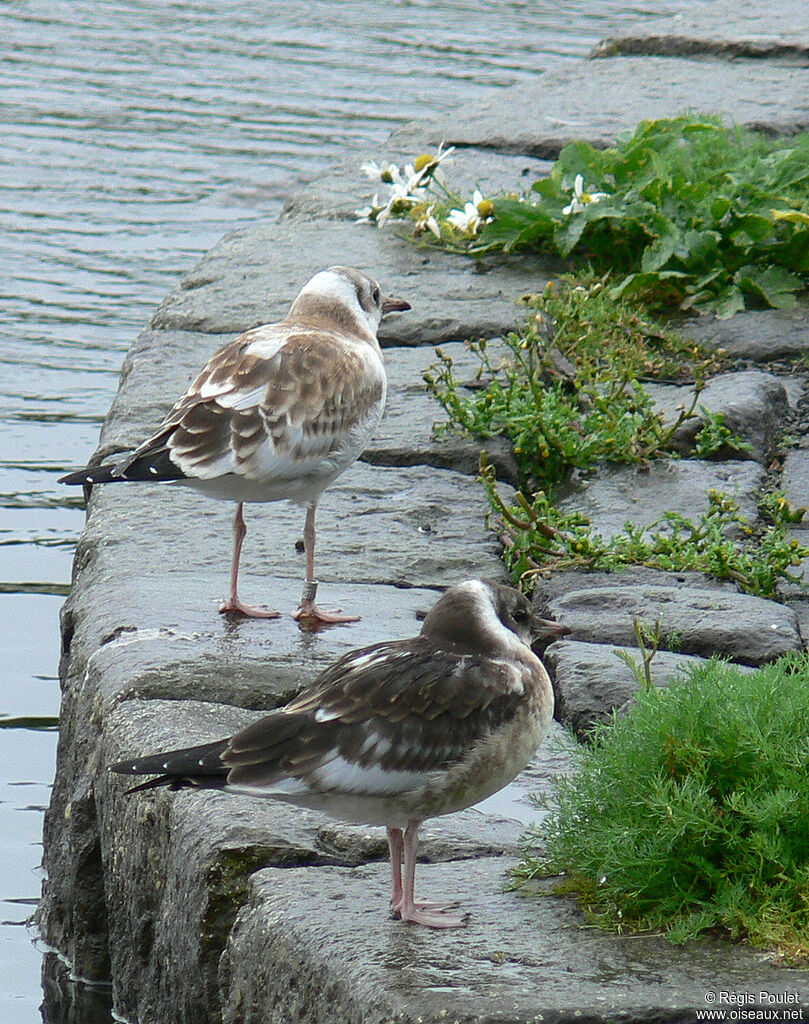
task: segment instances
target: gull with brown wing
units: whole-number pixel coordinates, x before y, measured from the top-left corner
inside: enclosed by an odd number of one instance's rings
[[[359,457],[380,421],[386,400],[386,373],[376,331],[384,314],[411,308],[406,301],[384,297],[375,279],[356,269],[337,266],[317,273],[301,290],[284,321],[250,329],[214,354],[153,435],[116,463],[86,467],[61,478],[61,483],[92,485],[122,481],[174,482],[188,485],[212,497],[236,502],[230,593],[220,612],[275,619],[280,613],[243,603],[238,595],[239,560],[246,530],[243,503],[288,500],[307,507],[304,531],[306,581],[296,618],[316,624],[356,621],[356,617],[322,610],[315,605],[317,582],[314,575],[315,521],[317,503],[324,490]]]
[[[543,664],[531,648],[533,626],[539,628],[543,642],[569,631],[554,623],[533,618],[527,598],[514,589],[486,580],[469,580],[448,589],[425,618],[418,637],[385,642],[350,652],[324,671],[292,701],[229,739],[113,764],[111,772],[159,775],[132,790],[192,787],[271,798],[314,809],[349,822],[386,826],[392,869],[391,908],[402,920],[435,928],[455,928],[466,923],[466,915],[453,912],[455,904],[417,903],[414,893],[418,831],[423,819],[455,812],[483,800],[510,782],[528,763],[547,732],[553,713],[553,690]]]

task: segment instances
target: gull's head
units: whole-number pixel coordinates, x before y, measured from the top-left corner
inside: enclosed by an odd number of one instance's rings
[[[533,615],[528,599],[516,589],[485,579],[471,579],[455,585],[447,590],[425,618],[421,633],[438,642],[498,657],[512,655],[522,648],[531,646],[534,628],[537,621]],[[560,635],[567,631],[559,626]]]
[[[410,309],[410,305],[402,300],[384,297],[375,278],[352,267],[334,266],[317,273],[305,284],[292,306],[287,319],[303,320],[319,324],[325,324],[357,334],[369,335],[375,339],[380,321],[386,313]]]

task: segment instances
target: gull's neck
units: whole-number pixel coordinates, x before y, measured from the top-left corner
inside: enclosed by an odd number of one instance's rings
[[[353,284],[338,275],[326,272],[319,275],[305,286],[292,305],[285,322],[290,325],[334,331],[353,336],[360,337],[378,347],[376,334],[377,324],[371,315],[361,307]]]

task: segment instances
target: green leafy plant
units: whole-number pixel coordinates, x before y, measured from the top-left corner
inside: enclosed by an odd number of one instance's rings
[[[711,412],[701,405],[700,412],[703,418],[703,424],[695,438],[693,453],[697,458],[708,459],[722,452],[730,450],[734,453],[752,453],[752,446],[733,433],[725,424],[725,415],[720,412]]]
[[[641,659],[640,664],[628,650],[617,650],[613,652],[633,673],[641,689],[650,689],[653,685],[651,670],[651,665],[663,642],[662,620],[659,616],[653,624],[644,623],[638,616],[633,616],[633,631],[635,635],[637,648]]]
[[[602,273],[611,269],[619,278],[610,291],[613,299],[634,291],[659,304],[709,310],[724,318],[747,306],[793,307],[798,293],[805,290],[809,271],[809,133],[776,139],[725,124],[719,117],[685,116],[641,122],[633,133],[622,135],[615,146],[600,150],[578,140],[565,145],[549,176],[534,183],[531,194],[484,198],[478,191],[466,204],[435,172],[448,152],[423,157],[429,170],[390,180],[391,199],[358,212],[360,219],[383,223],[391,215],[412,219],[418,237],[449,249],[476,254],[532,249],[583,262]],[[433,179],[439,185],[433,201],[430,190]]]
[[[645,528],[628,522],[622,531],[606,539],[594,531],[584,514],[559,510],[542,489],[530,500],[519,491],[513,504],[504,502],[498,493],[496,478],[484,454],[481,459],[481,477],[493,510],[492,523],[503,543],[505,560],[514,580],[529,591],[537,577],[561,569],[615,570],[634,564],[671,572],[696,571],[734,581],[746,593],[775,598],[780,582],[802,583],[800,576],[789,571],[809,556],[809,547],[791,535],[791,527],[802,519],[805,509],[795,509],[780,492],[762,496],[759,507],[762,523],[751,524],[731,497],[714,490],[708,492],[708,509],[694,520],[671,510]]]
[[[642,462],[664,452],[679,425],[693,413],[693,407],[683,411],[676,422],[664,425],[640,379],[660,376],[679,381],[696,381],[695,405],[706,374],[721,365],[722,354],[706,350],[664,327],[633,298],[611,299],[606,279],[593,277],[564,278],[538,295],[526,297],[531,309],[525,329],[507,335],[504,347],[495,350],[484,341],[471,345],[480,358],[479,387],[469,391],[457,380],[451,359],[443,357],[424,375],[429,388],[448,413],[452,429],[460,429],[481,439],[503,435],[511,440],[524,483],[550,488],[565,478],[571,468],[589,469],[601,461]],[[549,321],[557,326],[551,339],[546,329]]]
[[[714,929],[761,946],[776,947],[796,961],[809,958],[809,786],[809,657],[794,654],[750,674],[716,661],[688,670],[666,690],[642,689],[627,716],[596,728],[594,742],[576,751],[572,773],[554,780],[551,797],[537,799],[550,813],[530,834],[516,876],[518,884],[539,876],[564,875],[557,890],[575,893],[593,923],[618,930],[658,929],[680,943]]]

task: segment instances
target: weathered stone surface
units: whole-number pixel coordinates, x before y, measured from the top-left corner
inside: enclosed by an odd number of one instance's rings
[[[496,538],[483,530],[488,501],[473,476],[422,466],[391,468],[356,463],[326,491],[318,506],[316,568],[321,581],[439,587],[473,573],[502,575]],[[212,603],[220,599],[228,578],[232,540],[232,504],[214,501],[182,485],[119,484],[96,488],[87,525],[77,553],[82,560],[110,552],[104,568],[123,579],[130,572],[142,581],[148,576],[170,581],[174,595],[195,585]],[[305,573],[304,553],[295,546],[302,536],[304,513],[299,507],[280,502],[246,507],[247,531],[242,560],[245,593],[273,602],[273,585],[267,577],[303,580]],[[322,586],[321,601],[335,600],[339,591]],[[475,536],[469,533],[470,524],[481,524]],[[180,583],[185,576],[196,576],[196,582]]]
[[[505,438],[471,439],[457,432],[444,433],[439,439],[435,436],[434,425],[447,423],[447,416],[438,402],[428,391],[423,379],[424,372],[438,360],[434,350],[426,350],[422,347],[398,347],[385,350],[385,356],[389,385],[385,414],[375,434],[362,456],[362,461],[376,465],[397,466],[427,465],[477,476],[481,450],[485,449],[498,478],[517,486],[519,482],[519,471],[509,442]],[[481,364],[463,343],[449,343],[439,347],[442,353],[453,360],[455,375],[460,382],[472,381]]]
[[[683,329],[687,336],[722,349],[735,358],[765,362],[795,358],[802,355],[809,347],[809,318],[806,307],[804,305],[792,310],[766,310],[744,311],[726,320],[718,320],[712,317],[704,316],[688,321]]]
[[[563,511],[580,511],[589,518],[593,530],[606,539],[622,532],[626,522],[645,527],[660,519],[666,511],[678,512],[691,519],[697,519],[709,507],[708,490],[715,489],[733,496],[738,503],[741,513],[754,522],[758,516],[754,492],[765,482],[765,471],[755,463],[734,461],[713,463],[696,460],[655,460],[646,468],[624,465],[603,467],[587,478],[580,478],[565,489],[563,498],[557,503]]]
[[[598,44],[590,55],[594,57],[610,57],[618,54],[683,56],[707,54],[729,59],[740,57],[779,59],[804,66],[809,63],[809,13],[803,0],[785,0],[774,6],[766,0],[755,0],[741,5],[730,0],[718,0],[712,3],[704,3],[671,17],[645,21],[641,24],[615,33]]]
[[[556,697],[556,716],[580,737],[584,739],[597,723],[608,723],[613,711],[625,711],[640,688],[635,674],[616,652],[622,652],[632,657],[638,666],[642,668],[642,658],[638,648],[617,645],[585,643],[579,641],[561,640],[548,647],[545,652],[544,661],[552,675]],[[657,651],[650,664],[652,682],[659,687],[668,686],[670,681],[684,669],[704,663],[705,659],[673,652]]]
[[[757,370],[746,370],[718,375],[711,379],[701,393],[693,415],[678,427],[672,439],[672,448],[682,454],[693,452],[696,436],[705,424],[705,417],[701,410],[724,416],[724,425],[740,438],[750,449],[726,445],[715,454],[714,458],[752,458],[766,465],[776,449],[785,426],[789,405],[786,389],[781,379],[775,375]],[[682,409],[688,410],[692,407],[694,393],[692,387],[652,384],[646,387],[654,401],[656,410],[662,413],[667,424],[675,423]]]
[[[685,587],[707,590],[721,590],[736,594],[736,587],[701,573],[693,572],[671,573],[641,566],[629,566],[610,571],[559,570],[544,576],[537,576],[534,582],[533,602],[534,612],[541,616],[548,616],[551,602],[568,594],[583,589],[608,589],[617,586],[658,586]]]
[[[430,1024],[460,1020],[467,1024],[515,1024],[640,1021],[683,1024],[705,1007],[705,991],[772,992],[798,992],[802,1002],[809,999],[809,981],[805,972],[785,973],[750,950],[707,940],[694,946],[676,947],[660,937],[608,935],[588,926],[570,898],[546,894],[539,898],[503,890],[504,875],[513,862],[504,857],[420,867],[416,880],[423,896],[457,899],[473,913],[468,928],[445,933],[401,928],[378,910],[389,882],[383,865],[344,868],[263,870],[251,878],[250,899],[237,918],[220,967],[220,985],[226,1023],[261,1024],[268,1020],[295,1020],[305,1024],[333,1020],[351,1024],[379,1024],[394,1020]]]
[[[802,449],[788,451],[784,461],[781,486],[787,500],[797,508],[803,508],[809,506],[809,451]],[[808,515],[801,523],[796,524],[796,529],[803,531],[809,529]]]
[[[634,641],[633,616],[652,624],[659,617],[664,647],[673,635],[677,637],[678,652],[709,657],[716,654],[744,664],[760,665],[802,646],[794,612],[775,602],[723,589],[666,586],[652,584],[647,586],[617,585],[613,587],[587,587],[585,575],[582,588],[546,602],[546,609],[551,616],[572,630],[574,639],[604,644],[632,645]]]
[[[421,249],[396,237],[395,233],[356,223],[333,222],[327,225],[302,221],[260,225],[226,235],[163,302],[149,325],[156,330],[173,330],[221,334],[236,333],[251,326],[283,318],[305,280],[319,269],[339,263],[364,268],[379,278],[383,289],[411,302],[412,311],[383,321],[379,334],[383,345],[430,345],[473,337],[493,337],[508,332],[525,317],[517,299],[526,293],[541,290],[548,278],[547,264],[535,257],[476,263],[445,252]]]
[[[565,143],[576,138],[603,145],[612,143],[621,130],[633,130],[640,120],[676,116],[687,110],[722,112],[738,123],[785,134],[804,129],[809,123],[809,82],[803,69],[769,62],[714,62],[667,57],[626,57],[619,60],[592,61],[587,66],[576,63],[540,77],[531,88],[523,84],[496,92],[467,111],[459,110],[431,122],[406,125],[393,134],[391,143],[400,149],[438,145],[442,140],[448,145],[494,149],[502,153],[527,154],[547,159],[556,157]]]

